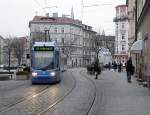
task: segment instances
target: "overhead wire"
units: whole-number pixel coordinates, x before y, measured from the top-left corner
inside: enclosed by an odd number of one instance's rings
[[[42,10],[43,8],[37,0],[34,0],[35,4],[36,3]]]

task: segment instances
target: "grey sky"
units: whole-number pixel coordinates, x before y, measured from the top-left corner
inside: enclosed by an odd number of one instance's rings
[[[1,13],[0,22],[0,35],[1,35],[5,37],[9,35],[17,36],[21,36],[28,35],[29,33],[28,23],[34,17],[36,10],[38,13],[38,15],[45,15],[45,12],[49,12],[50,14],[54,12],[58,12],[60,17],[63,14],[70,14],[72,6],[73,6],[74,10],[74,17],[77,19],[83,20],[83,23],[87,24],[93,27],[96,32],[101,31],[104,29],[106,34],[114,34],[114,26],[113,19],[115,15],[115,7],[116,5],[125,4],[125,0],[83,0],[83,6],[88,6],[98,4],[101,6],[85,7],[82,9],[81,0],[0,0],[0,15]],[[43,8],[45,7],[45,2],[47,3],[46,7],[52,7],[52,8],[44,10]],[[101,5],[103,4],[113,4],[111,5]],[[57,9],[56,7],[52,6],[57,6]]]

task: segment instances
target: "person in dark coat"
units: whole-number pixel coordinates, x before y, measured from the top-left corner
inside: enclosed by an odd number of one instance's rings
[[[111,63],[109,61],[108,65],[109,71],[111,68]]]
[[[122,70],[122,65],[121,60],[118,64],[118,72],[121,72]]]
[[[114,61],[113,66],[113,67],[116,72],[117,66],[117,65],[116,61]]]
[[[132,58],[130,57],[126,63],[126,67],[127,77],[127,81],[130,82],[131,82],[131,76],[133,72],[133,71]]]
[[[94,65],[94,70],[96,75],[95,79],[98,79],[98,75],[101,73],[101,69],[98,61],[96,61]]]

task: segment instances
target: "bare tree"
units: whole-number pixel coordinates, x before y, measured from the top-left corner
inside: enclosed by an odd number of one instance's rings
[[[14,55],[15,59],[16,57],[18,61],[18,65],[20,65],[24,54],[25,48],[25,46],[26,38],[22,37],[24,38],[14,38],[13,42],[12,43],[12,48]]]
[[[13,37],[9,35],[9,37],[3,40],[5,41],[4,44],[5,42],[3,49],[3,53],[5,58],[4,62],[8,64],[9,64],[10,67],[10,60],[13,49],[12,51],[12,44],[14,37]]]

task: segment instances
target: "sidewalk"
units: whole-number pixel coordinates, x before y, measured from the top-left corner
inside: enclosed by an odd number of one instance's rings
[[[91,115],[150,115],[150,92],[147,88],[140,85],[138,85],[138,83],[135,78],[132,77],[132,83],[128,83],[127,81],[126,74],[125,72],[120,73],[112,71],[106,70],[108,71],[103,71],[99,77],[98,81],[93,78],[96,76],[88,76],[91,77],[95,80],[97,91],[97,95],[94,108],[93,106],[93,110],[91,113]]]
[[[10,70],[10,74],[8,70],[0,69],[0,81],[11,80],[15,80],[16,78],[16,70]]]

